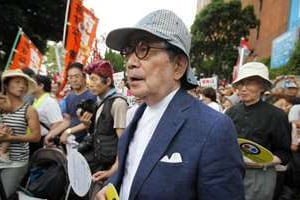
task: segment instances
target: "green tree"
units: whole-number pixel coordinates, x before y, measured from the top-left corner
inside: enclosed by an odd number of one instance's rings
[[[27,34],[32,41],[39,49],[43,54],[46,49],[46,44],[47,40],[59,41],[62,40],[63,34],[63,30],[66,6],[67,0],[45,0],[41,1],[37,0],[0,0],[0,12],[2,17],[0,19],[0,48],[1,52],[0,63],[0,70],[3,69],[6,63],[19,27],[22,27],[23,31]]]
[[[191,56],[191,61],[192,67],[196,68],[196,74],[203,73],[207,76],[211,76],[212,74],[216,74],[220,77],[229,79],[238,56],[238,52],[237,48],[242,37],[247,37],[249,34],[249,29],[254,28],[258,25],[259,22],[254,13],[254,10],[252,6],[248,6],[243,9],[242,10],[241,1],[234,0],[227,3],[221,0],[215,0],[199,13],[198,13],[194,22],[191,28],[192,37]]]
[[[118,53],[116,53],[109,49],[110,50],[106,50],[104,58],[105,60],[109,60],[113,66],[116,73],[117,72],[125,71],[124,62],[124,60],[122,56]]]

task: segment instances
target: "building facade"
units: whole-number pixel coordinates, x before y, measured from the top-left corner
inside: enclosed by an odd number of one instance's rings
[[[257,17],[260,21],[260,25],[256,29],[250,30],[250,34],[249,39],[250,45],[254,50],[255,56],[259,59],[270,57],[272,52],[272,41],[286,31],[288,26],[290,5],[290,0],[242,0],[242,6],[244,7],[248,5],[253,5]]]

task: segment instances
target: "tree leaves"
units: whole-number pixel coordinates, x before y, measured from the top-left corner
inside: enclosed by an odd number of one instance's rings
[[[46,50],[46,41],[49,40],[58,41],[62,40],[63,34],[63,30],[66,6],[67,0],[45,0],[41,1],[37,0],[1,0],[0,7],[0,12],[2,17],[0,19],[0,50],[5,52],[5,56],[0,57],[0,65],[3,70],[5,65],[19,27],[21,27],[24,31],[38,48],[43,52]]]
[[[258,25],[258,21],[254,14],[254,10],[252,6],[248,6],[243,9],[240,1],[230,1],[229,3],[225,3],[221,0],[215,0],[197,15],[195,20],[191,28],[192,37],[191,58],[192,66],[196,68],[197,73],[203,73],[207,76],[211,76],[213,74],[217,74],[223,78],[230,78],[233,67],[237,59],[238,53],[237,48],[239,44],[241,37],[247,37],[249,34],[249,29],[254,28]]]

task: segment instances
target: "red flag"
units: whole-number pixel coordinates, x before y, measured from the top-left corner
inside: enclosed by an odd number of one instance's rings
[[[66,38],[65,45],[66,52],[65,59],[65,64],[62,83],[62,87],[64,87],[66,80],[66,74],[68,65],[73,62],[79,62],[85,65],[90,54],[91,49],[96,35],[96,31],[98,23],[98,20],[92,12],[82,5],[82,0],[70,0],[70,4],[68,17]]]
[[[39,71],[42,63],[42,55],[37,48],[31,41],[24,33],[21,33],[21,35],[16,48],[14,51],[14,53],[11,64],[9,65],[8,65],[7,69],[16,69],[29,67],[37,72]]]

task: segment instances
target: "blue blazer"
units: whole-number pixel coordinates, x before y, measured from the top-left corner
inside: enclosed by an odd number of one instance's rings
[[[232,121],[225,115],[215,111],[188,94],[184,90],[180,89],[175,95],[169,104],[158,125],[142,157],[131,187],[129,200],[184,200],[196,199],[205,200],[240,200],[244,199],[244,192],[242,179],[244,172],[244,167],[241,155],[237,141],[237,135]],[[119,167],[117,172],[109,181],[113,183],[119,192],[124,173],[126,157],[128,151],[128,147],[135,131],[138,121],[147,105],[142,105],[137,111],[131,123],[125,130],[119,141],[118,153],[119,157]],[[182,162],[164,162],[162,158],[171,158],[175,154],[180,155]]]

